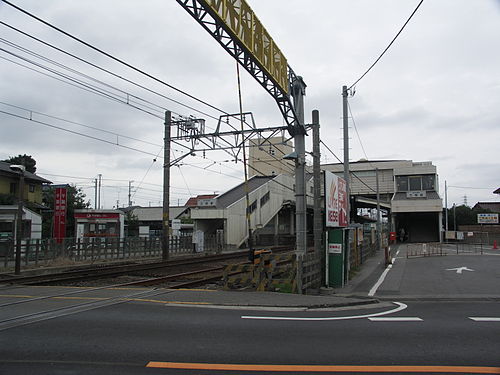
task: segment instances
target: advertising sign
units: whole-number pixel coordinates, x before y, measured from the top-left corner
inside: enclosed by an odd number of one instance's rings
[[[495,214],[483,213],[482,214],[478,214],[478,224],[498,224],[499,222],[499,214]]]
[[[325,205],[326,227],[347,227],[347,197],[346,184],[345,180],[328,171],[325,171]]]
[[[342,254],[342,244],[333,243],[329,243],[328,246],[328,253],[331,254]]]
[[[221,23],[239,42],[254,58],[262,67],[269,76],[280,88],[284,93],[288,93],[288,69],[287,61],[285,57],[248,4],[246,0],[202,0],[201,3],[205,3],[208,7],[212,9],[214,17],[218,18]]]
[[[57,243],[61,243],[63,238],[65,237],[66,225],[67,198],[67,192],[66,188],[62,187],[55,188],[54,201],[54,217],[53,236],[56,240]]]

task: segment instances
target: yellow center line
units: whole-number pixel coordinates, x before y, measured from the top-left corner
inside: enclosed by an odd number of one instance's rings
[[[148,299],[134,299],[130,298],[132,299],[126,299],[130,301],[147,302],[155,303],[168,304],[177,304],[196,305],[208,305],[211,303],[205,302],[199,302],[179,301],[167,301]]]
[[[240,364],[220,364],[196,363],[159,362],[149,362],[145,367],[158,368],[199,370],[228,371],[260,371],[283,372],[345,372],[386,373],[456,373],[479,374],[500,374],[500,367],[451,366],[373,366],[327,365],[262,365]]]

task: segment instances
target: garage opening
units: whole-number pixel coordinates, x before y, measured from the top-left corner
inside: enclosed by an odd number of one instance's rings
[[[396,219],[396,226],[398,235],[398,239],[402,229],[404,229],[405,237],[404,242],[439,242],[440,238],[439,233],[439,213],[398,213]]]

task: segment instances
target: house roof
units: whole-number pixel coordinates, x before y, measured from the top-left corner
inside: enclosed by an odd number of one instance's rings
[[[30,172],[26,171],[24,174],[26,180],[36,181],[42,183],[49,184],[53,183],[52,182],[48,180]],[[0,173],[9,175],[13,177],[17,177],[18,173],[11,170],[10,167],[11,164],[6,162],[1,162],[0,160]]]
[[[187,202],[186,202],[184,206],[189,207],[196,207],[199,199],[212,199],[216,197],[218,195],[216,194],[209,194],[205,195],[197,195],[199,196],[189,198]]]
[[[500,213],[500,202],[478,202],[474,205],[473,209],[484,209],[492,211],[494,213]]]

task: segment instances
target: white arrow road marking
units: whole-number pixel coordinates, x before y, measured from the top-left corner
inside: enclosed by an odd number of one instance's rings
[[[468,318],[474,321],[481,322],[500,322],[500,318],[496,317],[470,317]]]
[[[398,312],[403,310],[407,308],[406,304],[398,302],[392,302],[399,306],[396,308],[391,310],[378,313],[369,314],[352,316],[330,317],[313,317],[309,318],[303,317],[290,317],[268,316],[270,317],[262,316],[241,316],[242,319],[248,319],[271,320],[280,320],[303,321],[322,321],[343,320],[356,319],[367,318],[386,315]]]
[[[369,320],[375,322],[400,322],[419,321],[423,321],[421,318],[417,317],[370,317]]]
[[[458,268],[445,269],[448,271],[456,271],[457,274],[462,274],[463,271],[475,271],[466,267],[456,267]]]

